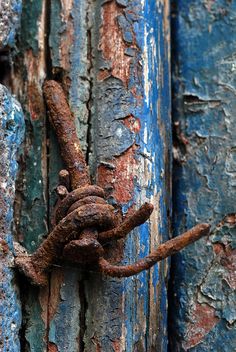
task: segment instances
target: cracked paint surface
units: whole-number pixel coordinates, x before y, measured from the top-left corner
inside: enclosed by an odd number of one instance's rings
[[[15,35],[20,23],[20,19],[22,8],[22,1],[20,0],[10,0],[6,1],[1,1],[0,6],[0,49],[2,49],[6,47],[12,47],[15,43]]]
[[[97,183],[104,187],[110,202],[122,210],[124,215],[145,201],[154,202],[155,210],[149,224],[144,225],[126,239],[122,263],[129,263],[147,254],[155,246],[168,237],[169,186],[170,138],[169,51],[168,32],[169,26],[165,29],[164,22],[168,23],[168,4],[164,1],[155,2],[143,1],[97,1],[97,8],[94,47],[98,46],[98,51],[94,50],[95,57],[93,91],[92,128],[92,149],[90,164]],[[167,272],[167,263],[162,263],[149,273],[145,272],[135,277],[122,280],[98,277],[92,273],[86,284],[86,292],[88,305],[86,318],[87,328],[84,339],[86,351],[149,351],[153,350],[166,351],[167,347],[166,316],[166,288],[164,282]],[[168,155],[167,163],[163,160]],[[96,289],[97,295],[92,294]]]
[[[234,194],[236,185],[235,142],[236,130],[235,125],[235,93],[236,89],[235,70],[235,27],[236,5],[233,1],[201,1],[173,1],[173,48],[174,66],[173,77],[174,95],[175,155],[174,182],[174,231],[178,233],[200,222],[209,222],[216,226],[226,214],[236,213]],[[209,239],[203,239],[174,257],[172,271],[172,296],[170,308],[171,316],[171,341],[172,351],[233,351],[236,347],[236,325],[235,302],[236,298],[235,283],[236,278],[235,261],[235,216],[231,215],[224,224],[216,227]]]
[[[0,164],[0,223],[1,226],[0,233],[0,350],[5,351],[20,352],[19,332],[21,324],[21,306],[19,298],[19,292],[16,280],[15,274],[12,268],[14,264],[13,249],[13,234],[12,230],[13,224],[13,207],[15,195],[15,183],[18,171],[17,154],[24,137],[24,119],[22,110],[20,105],[4,86],[0,84],[0,151],[1,155]]]

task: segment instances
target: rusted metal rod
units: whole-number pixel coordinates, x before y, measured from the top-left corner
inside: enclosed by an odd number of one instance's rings
[[[61,155],[65,163],[70,175],[71,186],[75,193],[80,193],[80,187],[91,185],[88,168],[82,151],[80,146],[80,142],[76,132],[75,122],[63,90],[60,84],[53,80],[45,81],[43,88],[44,95],[49,112],[50,120],[56,133],[61,149]],[[94,228],[89,228],[80,235],[80,239],[76,242],[79,256],[83,256],[84,253],[87,258],[86,251],[94,249],[96,251],[103,252],[101,245],[97,240],[98,236],[97,230]],[[70,205],[73,205],[75,194],[72,192],[64,201],[57,211],[56,220],[57,222],[65,216],[68,209],[68,202],[72,201]],[[97,194],[95,189],[90,195],[100,196],[99,192]],[[66,255],[69,255],[69,251],[70,245],[68,245],[66,251]],[[73,246],[73,252],[75,250]],[[96,186],[91,186],[95,188]]]
[[[80,142],[77,135],[74,121],[74,117],[72,114],[66,99],[65,94],[60,84],[53,80],[50,80],[45,82],[43,89],[44,96],[49,110],[50,121],[55,130],[60,147],[62,157],[70,174],[71,186],[73,190],[90,184],[90,178],[87,165],[82,151],[80,146]]]
[[[129,265],[121,266],[112,265],[102,257],[99,260],[99,267],[101,272],[109,276],[116,277],[128,277],[139,273],[150,268],[155,264],[160,261],[174,254],[204,236],[208,235],[210,230],[210,225],[206,224],[199,224],[181,235],[174,238],[161,245],[147,256],[133,264]]]
[[[154,208],[152,204],[148,203],[144,203],[138,210],[134,212],[131,216],[124,220],[124,222],[120,224],[120,226],[114,228],[109,231],[99,233],[98,237],[99,241],[104,242],[113,239],[119,239],[124,237],[130,233],[134,228],[139,226],[146,222],[149,218]]]

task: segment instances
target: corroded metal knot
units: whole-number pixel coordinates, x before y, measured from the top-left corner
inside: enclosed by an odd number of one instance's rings
[[[185,233],[160,245],[157,249],[144,258],[133,264],[125,266],[113,265],[105,259],[104,243],[117,240],[126,236],[136,227],[148,220],[153,210],[153,205],[146,203],[122,222],[117,210],[106,201],[103,189],[95,185],[90,185],[90,177],[77,135],[73,117],[61,87],[56,81],[47,81],[43,87],[45,99],[49,110],[50,120],[55,130],[60,145],[62,157],[66,165],[67,170],[62,170],[59,175],[60,183],[57,189],[59,200],[56,206],[54,220],[54,228],[39,248],[32,255],[20,254],[15,259],[16,266],[28,277],[33,284],[42,286],[47,284],[47,274],[53,264],[60,260],[68,260],[81,265],[93,265],[93,270],[115,277],[127,277],[148,269],[157,262],[175,253],[196,240],[209,233],[210,228],[209,224],[199,224]]]

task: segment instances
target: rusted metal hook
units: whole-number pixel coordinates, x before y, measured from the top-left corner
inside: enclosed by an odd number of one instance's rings
[[[50,120],[55,130],[60,146],[62,155],[68,171],[61,171],[61,178],[67,179],[66,183],[58,187],[58,193],[60,197],[60,203],[57,208],[55,219],[56,225],[47,238],[32,256],[18,256],[15,261],[19,269],[36,285],[45,285],[47,281],[47,272],[55,261],[59,258],[67,258],[80,264],[92,262],[96,270],[113,277],[127,277],[148,269],[157,262],[173,254],[202,237],[209,234],[210,228],[209,224],[200,224],[183,234],[162,244],[153,252],[133,265],[121,266],[111,265],[104,257],[103,243],[109,240],[115,240],[125,237],[130,231],[144,223],[150,216],[153,210],[153,205],[146,203],[131,216],[120,223],[116,216],[116,210],[104,200],[104,191],[99,187],[90,183],[89,171],[84,158],[76,132],[74,120],[62,88],[58,82],[50,80],[45,83],[43,89],[50,116]],[[72,191],[69,192],[68,172]]]

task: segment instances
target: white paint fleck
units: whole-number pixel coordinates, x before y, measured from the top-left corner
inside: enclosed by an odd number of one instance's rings
[[[149,72],[148,53],[148,34],[147,27],[145,24],[144,33],[144,39],[143,58],[143,67],[144,83],[144,87],[145,101],[148,107],[149,103]]]
[[[115,133],[119,138],[122,137],[122,130],[123,129],[119,128],[115,131],[117,132]]]

